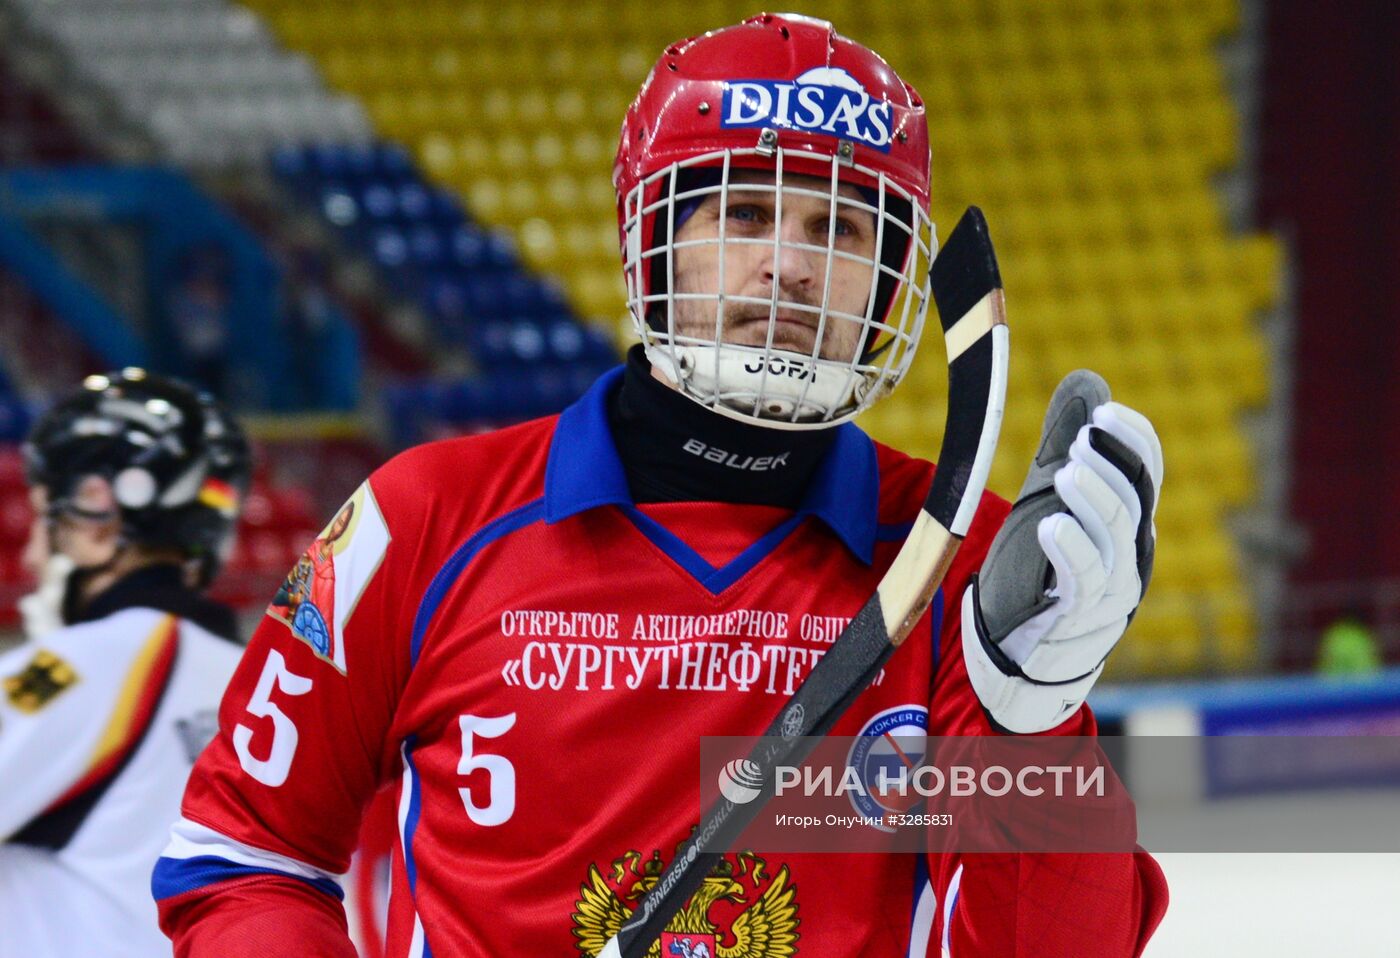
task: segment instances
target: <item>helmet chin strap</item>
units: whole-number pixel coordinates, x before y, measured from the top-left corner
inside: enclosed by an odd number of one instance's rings
[[[684,394],[722,413],[732,411],[746,418],[756,416],[779,428],[821,428],[831,425],[829,420],[860,401],[866,384],[864,378],[841,364],[818,362],[803,354],[774,349],[763,355],[721,345],[666,346],[653,343],[645,348],[647,360]]]

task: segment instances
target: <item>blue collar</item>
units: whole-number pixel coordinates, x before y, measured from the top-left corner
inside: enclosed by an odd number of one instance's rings
[[[586,393],[562,412],[551,442],[545,474],[545,521],[553,524],[585,510],[606,505],[633,506],[626,476],[608,425],[607,404],[610,393],[620,385],[624,367],[618,367],[602,375]],[[879,489],[878,465],[873,441],[852,423],[838,425],[835,440],[816,470],[798,514],[814,516],[822,520],[863,563],[871,564],[876,533]]]

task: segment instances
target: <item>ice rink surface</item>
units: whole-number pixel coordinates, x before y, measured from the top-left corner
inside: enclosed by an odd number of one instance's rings
[[[1163,923],[1145,951],[1147,958],[1400,958],[1400,853],[1392,852],[1229,853],[1155,853],[1169,882],[1171,902]],[[1195,845],[1223,845],[1247,830],[1255,836],[1284,828],[1306,828],[1309,817],[1315,822],[1314,835],[1331,835],[1323,823],[1329,817],[1357,824],[1375,837],[1375,847],[1400,848],[1400,789],[1383,788],[1358,791],[1308,792],[1207,802],[1205,810],[1191,817],[1200,839]]]
[[[1171,853],[1157,855],[1170,884],[1171,904],[1163,923],[1145,951],[1145,958],[1370,958],[1400,958],[1400,854]],[[1397,794],[1395,828],[1400,830],[1400,798]]]

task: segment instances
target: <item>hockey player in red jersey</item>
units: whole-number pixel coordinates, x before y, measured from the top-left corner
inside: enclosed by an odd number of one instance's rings
[[[929,139],[921,100],[878,56],[809,17],[765,15],[667,48],[624,119],[614,174],[629,305],[643,343],[563,414],[489,434],[416,447],[377,470],[353,497],[353,518],[335,543],[334,606],[320,642],[273,614],[261,623],[220,710],[221,735],[200,760],[152,887],[179,957],[353,956],[339,897],[364,807],[383,783],[396,788],[398,829],[385,950],[389,956],[596,955],[629,915],[700,814],[695,758],[702,735],[759,735],[888,569],[927,490],[933,466],[873,442],[848,421],[890,391],[908,370],[928,306]],[[1141,599],[1150,569],[1162,454],[1150,424],[1087,375],[1072,377],[1053,398],[1044,439],[1015,508],[988,494],[929,612],[885,670],[831,731],[856,736],[896,717],[936,735],[1095,734],[1084,698]],[[783,855],[756,850],[728,856],[675,918],[651,953],[741,956],[1126,956],[1139,954],[1166,908],[1165,882],[1148,855]]]

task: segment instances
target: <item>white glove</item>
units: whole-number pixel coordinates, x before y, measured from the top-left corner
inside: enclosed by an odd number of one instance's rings
[[[990,548],[986,562],[962,598],[962,634],[964,655],[972,684],[992,720],[1006,730],[1025,734],[1053,728],[1078,710],[1126,628],[1148,586],[1155,544],[1154,516],[1163,473],[1161,446],[1149,421],[1139,413],[1109,400],[1108,386],[1095,374],[1081,370],[1067,376],[1052,398],[1040,446],[1016,504]]]
[[[19,599],[17,605],[21,614],[23,630],[27,640],[36,641],[64,626],[62,610],[68,579],[75,568],[73,560],[60,552],[49,556],[41,571],[37,589]]]

